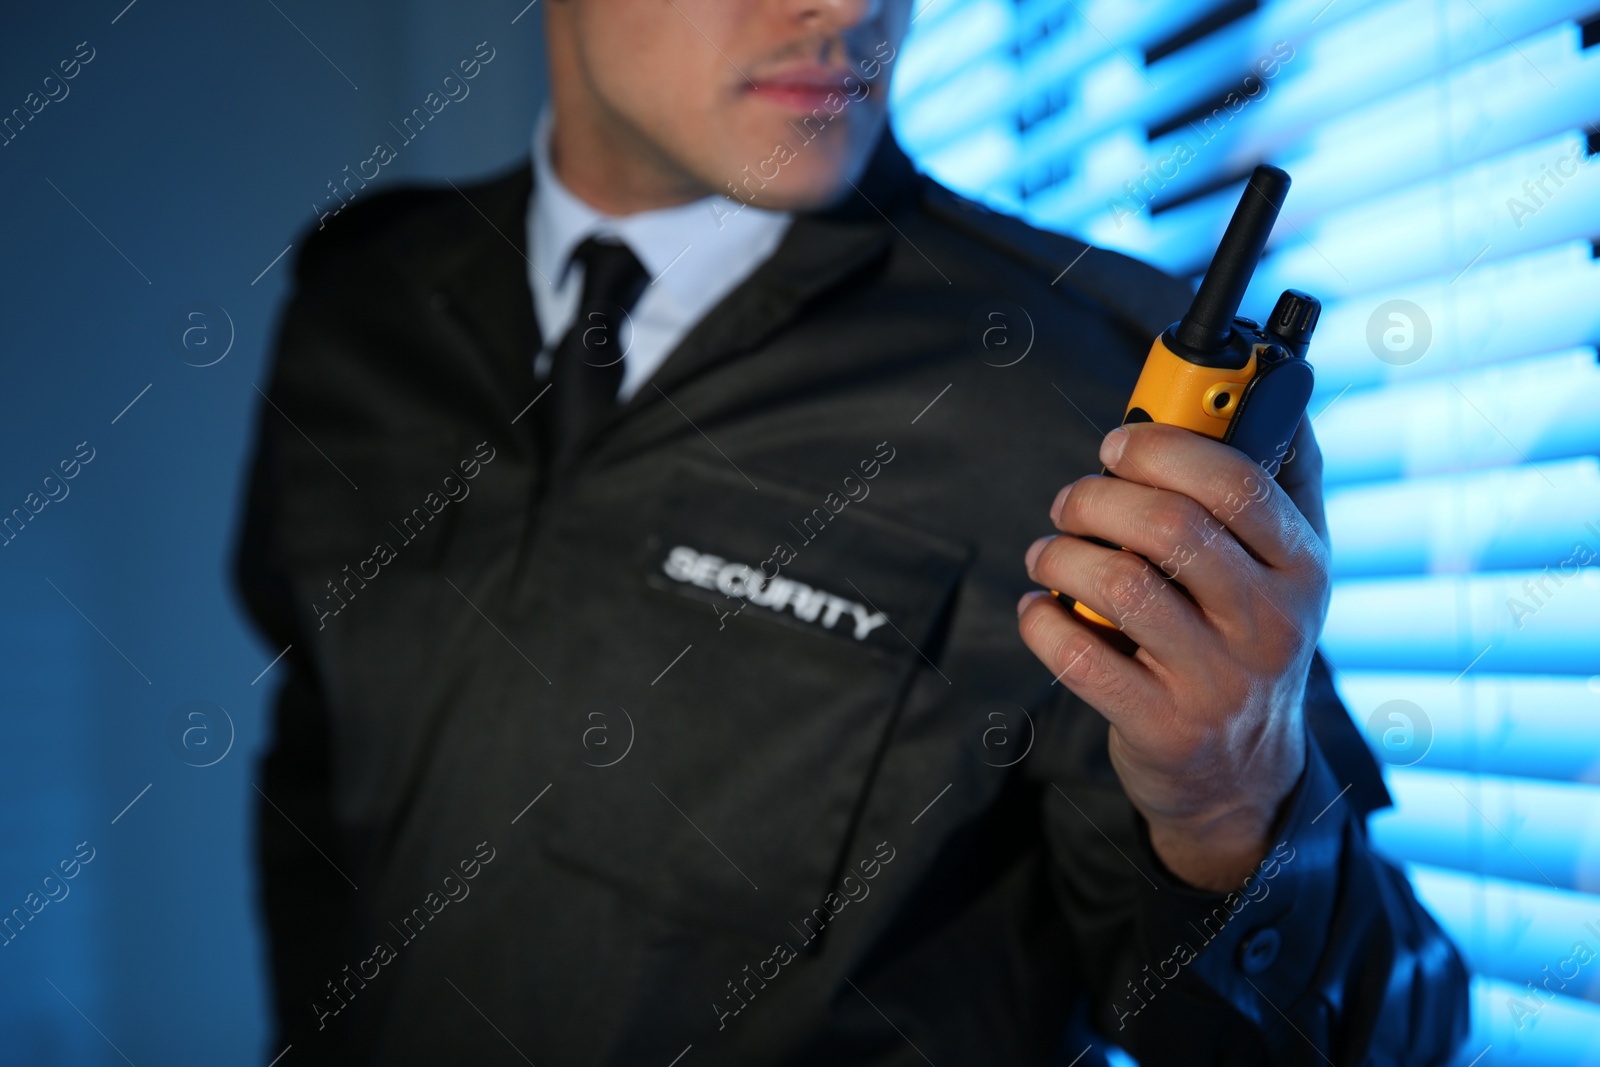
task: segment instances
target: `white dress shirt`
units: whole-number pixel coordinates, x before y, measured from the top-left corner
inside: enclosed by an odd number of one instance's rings
[[[681,205],[620,216],[601,214],[561,184],[554,171],[548,150],[553,117],[547,107],[538,120],[533,139],[534,191],[526,219],[529,275],[543,346],[534,364],[537,378],[548,378],[552,350],[570,326],[582,294],[583,266],[572,262],[572,251],[590,235],[620,239],[630,247],[651,279],[620,332],[625,355],[618,402],[626,401],[647,382],[689,330],[775,251],[791,220],[790,214],[757,209],[717,195]]]

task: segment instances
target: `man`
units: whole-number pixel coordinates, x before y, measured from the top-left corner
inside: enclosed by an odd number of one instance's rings
[[[480,186],[372,195],[315,233],[300,255],[262,432],[238,566],[248,605],[289,666],[263,775],[259,839],[281,1041],[299,1063],[842,1064],[1103,1063],[1109,1041],[1146,1064],[1445,1063],[1466,1026],[1465,976],[1454,950],[1365,836],[1364,815],[1388,797],[1314,650],[1329,596],[1317,450],[1304,426],[1276,484],[1234,450],[1169,426],[1115,427],[1150,339],[1183,311],[1187,290],[1142,265],[977,209],[916,173],[885,129],[884,100],[908,19],[908,0],[554,0],[545,7],[552,99],[529,165]],[[1039,589],[1056,589],[1123,623],[1131,657]],[[1185,596],[1146,565],[1182,551]]]

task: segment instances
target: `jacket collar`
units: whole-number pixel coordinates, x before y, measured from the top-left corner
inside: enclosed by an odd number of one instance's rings
[[[423,281],[424,287],[486,357],[485,364],[461,368],[480,379],[481,393],[495,404],[506,425],[517,419],[514,430],[531,431],[532,421],[516,418],[537,394],[532,366],[540,335],[527,278],[528,262],[523,218],[533,189],[532,166],[525,163],[495,180],[455,190],[463,204],[448,214],[457,224],[445,227],[438,242],[430,242],[410,267]],[[519,436],[530,451],[535,435],[526,431]]]
[[[878,259],[887,249],[895,233],[888,219],[916,189],[916,171],[886,128],[865,173],[828,209],[798,214],[775,253],[686,336],[654,377],[655,389],[647,382],[624,411],[646,404],[729,358],[754,348],[783,327],[808,303]]]
[[[877,260],[887,250],[895,232],[890,218],[918,193],[918,175],[886,125],[865,173],[832,206],[797,215],[775,253],[691,330],[658,371],[617,414],[621,418],[650,405],[724,361],[756,347],[787,324],[808,303]],[[484,184],[459,189],[463,222],[443,248],[429,250],[431,262],[417,265],[488,357],[487,379],[507,421],[517,418],[522,441],[533,451],[532,419],[520,416],[538,394],[531,368],[541,339],[529,286],[525,220],[534,182],[532,163],[528,163]]]

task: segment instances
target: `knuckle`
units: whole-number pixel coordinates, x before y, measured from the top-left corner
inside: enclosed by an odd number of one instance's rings
[[[1203,513],[1197,523],[1197,546],[1203,548],[1209,548],[1220,538],[1226,536],[1228,532],[1227,528],[1214,516],[1210,513]]]
[[[1258,632],[1259,650],[1260,660],[1265,663],[1280,663],[1292,659],[1302,643],[1300,638],[1283,619],[1274,614]]]
[[[1308,585],[1319,600],[1326,601],[1331,593],[1331,569],[1326,546],[1313,534],[1308,536],[1306,571]]]
[[[1101,656],[1094,641],[1085,633],[1076,630],[1058,642],[1051,661],[1054,673],[1059,679],[1081,685],[1087,685],[1104,670],[1099,663]]]
[[[1316,531],[1291,505],[1279,526],[1280,540],[1284,551],[1286,571],[1315,594],[1325,593],[1330,584],[1331,552]]]
[[[1118,702],[1131,686],[1125,669],[1111,657],[1122,654],[1113,652],[1104,644],[1096,644],[1088,647],[1074,669],[1077,676],[1072,679],[1079,685],[1095,692],[1100,698],[1114,702]]]
[[[1304,631],[1303,622],[1307,621],[1292,598],[1279,596],[1265,589],[1255,594],[1259,602],[1254,613],[1253,623],[1250,627],[1249,641],[1257,662],[1275,664],[1293,661],[1308,641],[1315,640]]]
[[[1035,603],[1023,616],[1020,624],[1024,640],[1053,674],[1060,676],[1074,668],[1088,643],[1086,636],[1076,628],[1055,617],[1049,610],[1041,609]]]
[[[1329,547],[1307,522],[1302,525],[1301,549],[1299,554],[1303,557],[1305,567],[1310,574],[1313,582],[1325,591],[1331,583],[1331,553]]]
[[[1113,698],[1128,688],[1129,682],[1115,660],[1121,657],[1082,626],[1068,624],[1049,611],[1030,606],[1019,621],[1024,639],[1058,680]]]
[[[1306,574],[1304,587],[1304,594],[1314,613],[1311,621],[1315,631],[1319,632],[1325,620],[1331,601],[1332,582],[1330,569],[1325,550],[1321,547],[1321,542],[1313,536],[1315,552],[1305,568]]]
[[[1144,449],[1155,450],[1166,449],[1182,443],[1185,435],[1190,432],[1171,424],[1156,422],[1142,422],[1123,427],[1129,431],[1129,448],[1137,441]]]
[[[1238,461],[1229,460],[1227,470],[1221,474],[1217,483],[1217,495],[1222,502],[1220,507],[1213,510],[1212,514],[1226,524],[1249,508],[1258,506],[1270,499],[1273,491],[1273,483],[1262,470],[1241,455]]]
[[[1148,607],[1159,591],[1158,578],[1148,564],[1131,552],[1120,552],[1106,562],[1101,592],[1116,618],[1124,620],[1135,617]]]
[[[1202,529],[1202,521],[1209,517],[1197,503],[1185,497],[1180,497],[1162,501],[1153,508],[1148,519],[1150,532],[1157,544],[1169,553],[1173,552]]]

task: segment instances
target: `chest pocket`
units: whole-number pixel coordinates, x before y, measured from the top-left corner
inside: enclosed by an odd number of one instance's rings
[[[572,755],[556,769],[543,847],[549,859],[617,886],[648,908],[696,925],[768,939],[785,936],[835,889],[846,850],[873,846],[847,840],[898,711],[919,671],[935,679],[941,633],[970,553],[965,547],[887,517],[870,500],[788,489],[757,473],[759,492],[734,471],[684,462],[665,482],[667,489],[619,535],[579,521],[557,539],[573,550],[612,541],[621,569],[607,629],[609,655],[550,688],[584,693],[565,705]],[[582,612],[573,614],[567,636],[584,641],[590,626]]]

